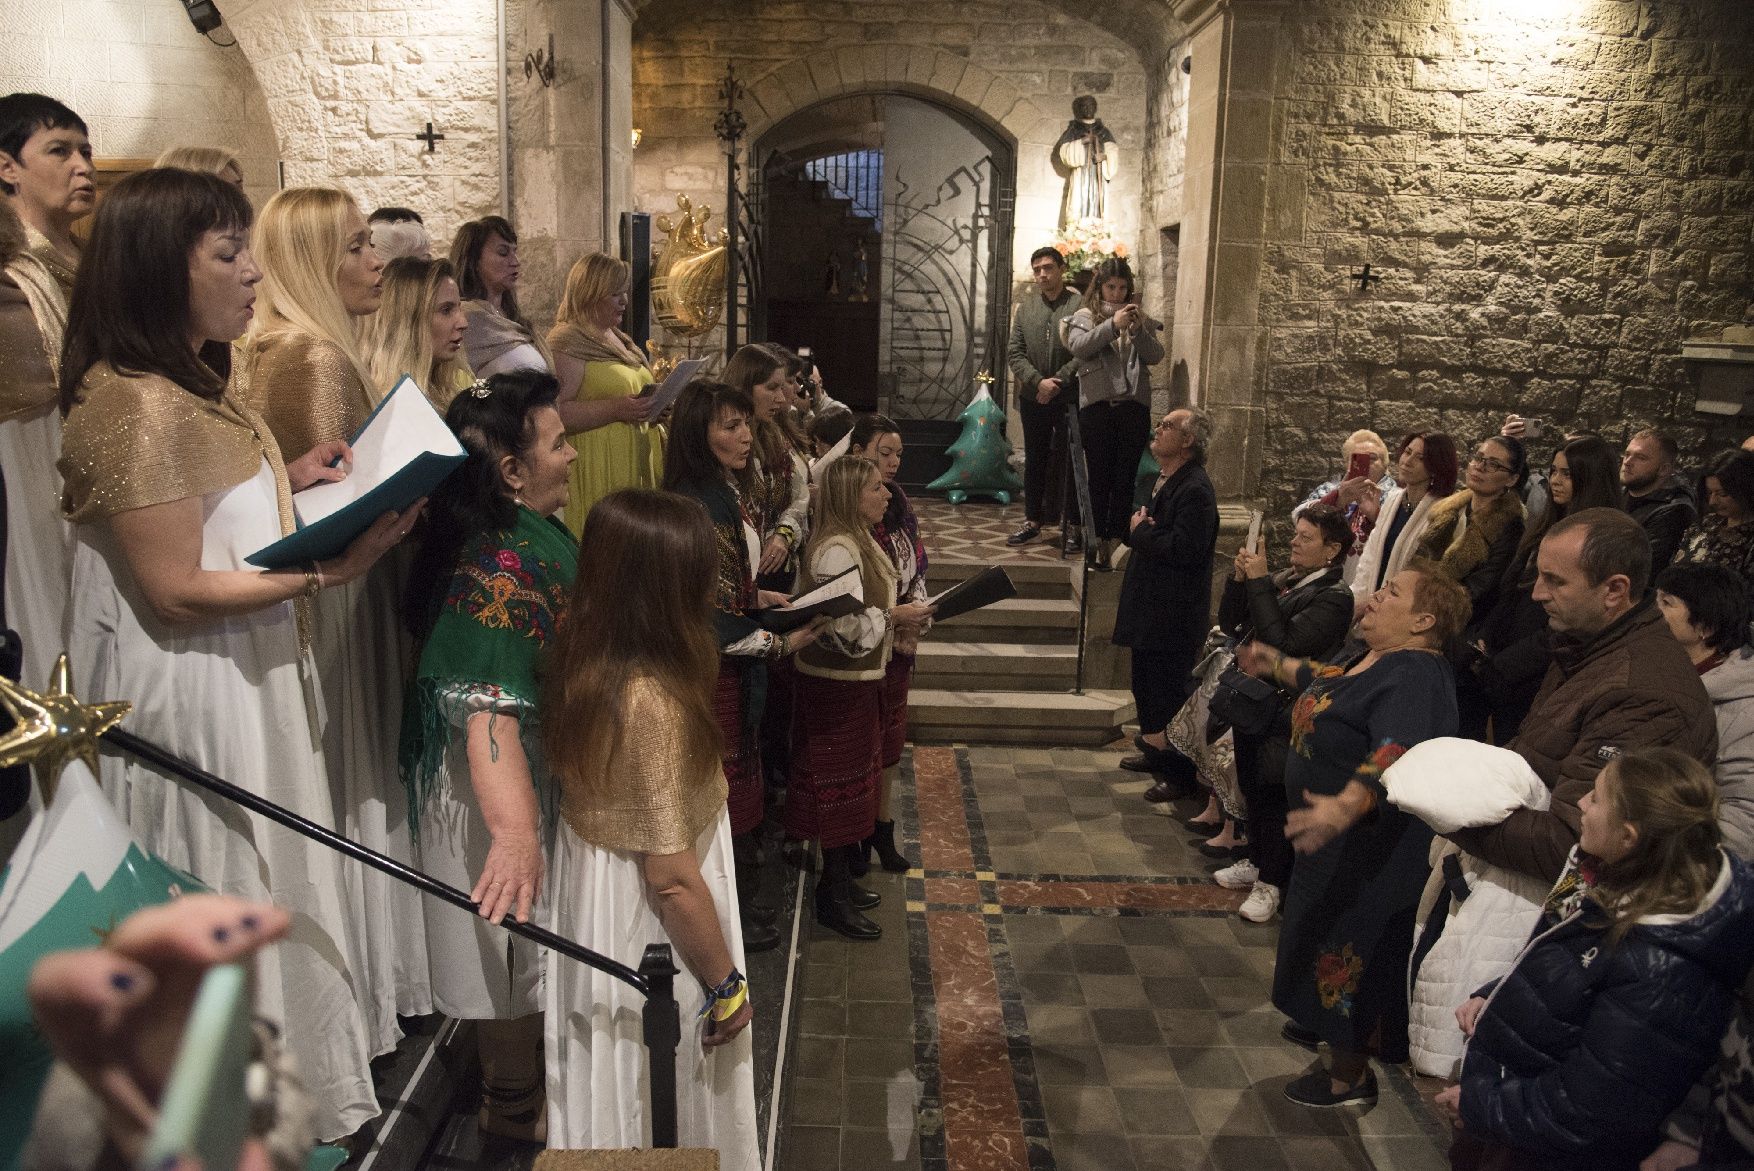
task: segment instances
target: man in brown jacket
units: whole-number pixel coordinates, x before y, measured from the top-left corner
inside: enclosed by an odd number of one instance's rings
[[[1645,593],[1650,574],[1650,543],[1640,523],[1618,509],[1585,509],[1554,524],[1540,544],[1533,597],[1545,607],[1554,636],[1553,663],[1519,733],[1507,747],[1523,756],[1553,792],[1549,810],[1519,809],[1497,826],[1460,830],[1449,836],[1458,846],[1481,859],[1546,881],[1556,881],[1579,834],[1579,800],[1592,789],[1599,770],[1624,750],[1665,745],[1683,751],[1710,767],[1718,750],[1714,710],[1696,671]]]

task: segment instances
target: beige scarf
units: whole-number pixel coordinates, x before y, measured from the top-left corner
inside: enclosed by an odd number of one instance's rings
[[[635,340],[621,330],[611,327],[610,332],[620,344],[620,348],[611,345],[600,336],[590,333],[569,322],[556,324],[547,334],[547,343],[552,350],[584,362],[604,362],[649,370],[649,365]]]
[[[68,319],[68,303],[75,271],[41,232],[14,219],[10,225],[23,232],[21,241],[16,236],[8,243],[22,243],[19,249],[6,248],[5,273],[22,293],[36,322],[38,335],[52,378],[48,387],[13,386],[13,379],[0,379],[0,384],[12,392],[0,396],[0,420],[33,411],[56,400],[62,344]]]

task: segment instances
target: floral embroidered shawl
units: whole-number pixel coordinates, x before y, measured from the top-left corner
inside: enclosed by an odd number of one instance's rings
[[[437,618],[425,642],[405,707],[399,759],[414,828],[442,770],[451,736],[475,711],[517,717],[527,751],[539,742],[534,734],[539,693],[538,674],[540,655],[556,638],[577,569],[578,546],[562,523],[521,507],[513,529],[486,533],[466,543]],[[532,781],[543,788],[535,758],[532,754]],[[551,804],[553,793],[544,793],[544,809]]]

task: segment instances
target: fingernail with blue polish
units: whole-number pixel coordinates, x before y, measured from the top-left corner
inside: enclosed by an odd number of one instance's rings
[[[215,941],[222,944],[228,941],[230,936],[230,931],[224,927],[214,927],[212,933],[213,937]]]
[[[253,933],[260,929],[260,918],[253,914],[243,916],[240,921],[242,928]]]
[[[126,973],[116,972],[110,976],[110,982],[113,988],[121,992],[126,992],[132,990],[136,982],[134,977]]]

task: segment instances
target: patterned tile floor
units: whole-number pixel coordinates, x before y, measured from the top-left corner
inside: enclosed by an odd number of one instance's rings
[[[1311,1056],[1279,1039],[1280,1018],[1268,1001],[1277,927],[1248,925],[1232,913],[1242,896],[1210,884],[1208,864],[1178,820],[1150,813],[1139,797],[1146,781],[1114,768],[1118,752],[981,747],[919,747],[908,756],[903,816],[911,853],[923,866],[904,877],[874,874],[885,938],[873,944],[849,944],[812,926],[807,934],[800,1044],[792,1067],[782,1167],[804,1169],[899,1167],[933,1171],[1124,1171],[1166,1168],[1443,1168],[1443,1129],[1413,1083],[1399,1070],[1378,1071],[1384,1089],[1375,1108],[1317,1112],[1293,1107],[1280,1093],[1285,1082],[1310,1068]]]
[[[930,556],[951,560],[976,560],[987,563],[1006,560],[1059,561],[1058,528],[1050,524],[1044,531],[1045,536],[1027,545],[1013,548],[1005,544],[1005,539],[1024,524],[1024,510],[1021,501],[1006,506],[989,501],[971,499],[960,505],[951,505],[944,499],[923,495],[911,497]]]

